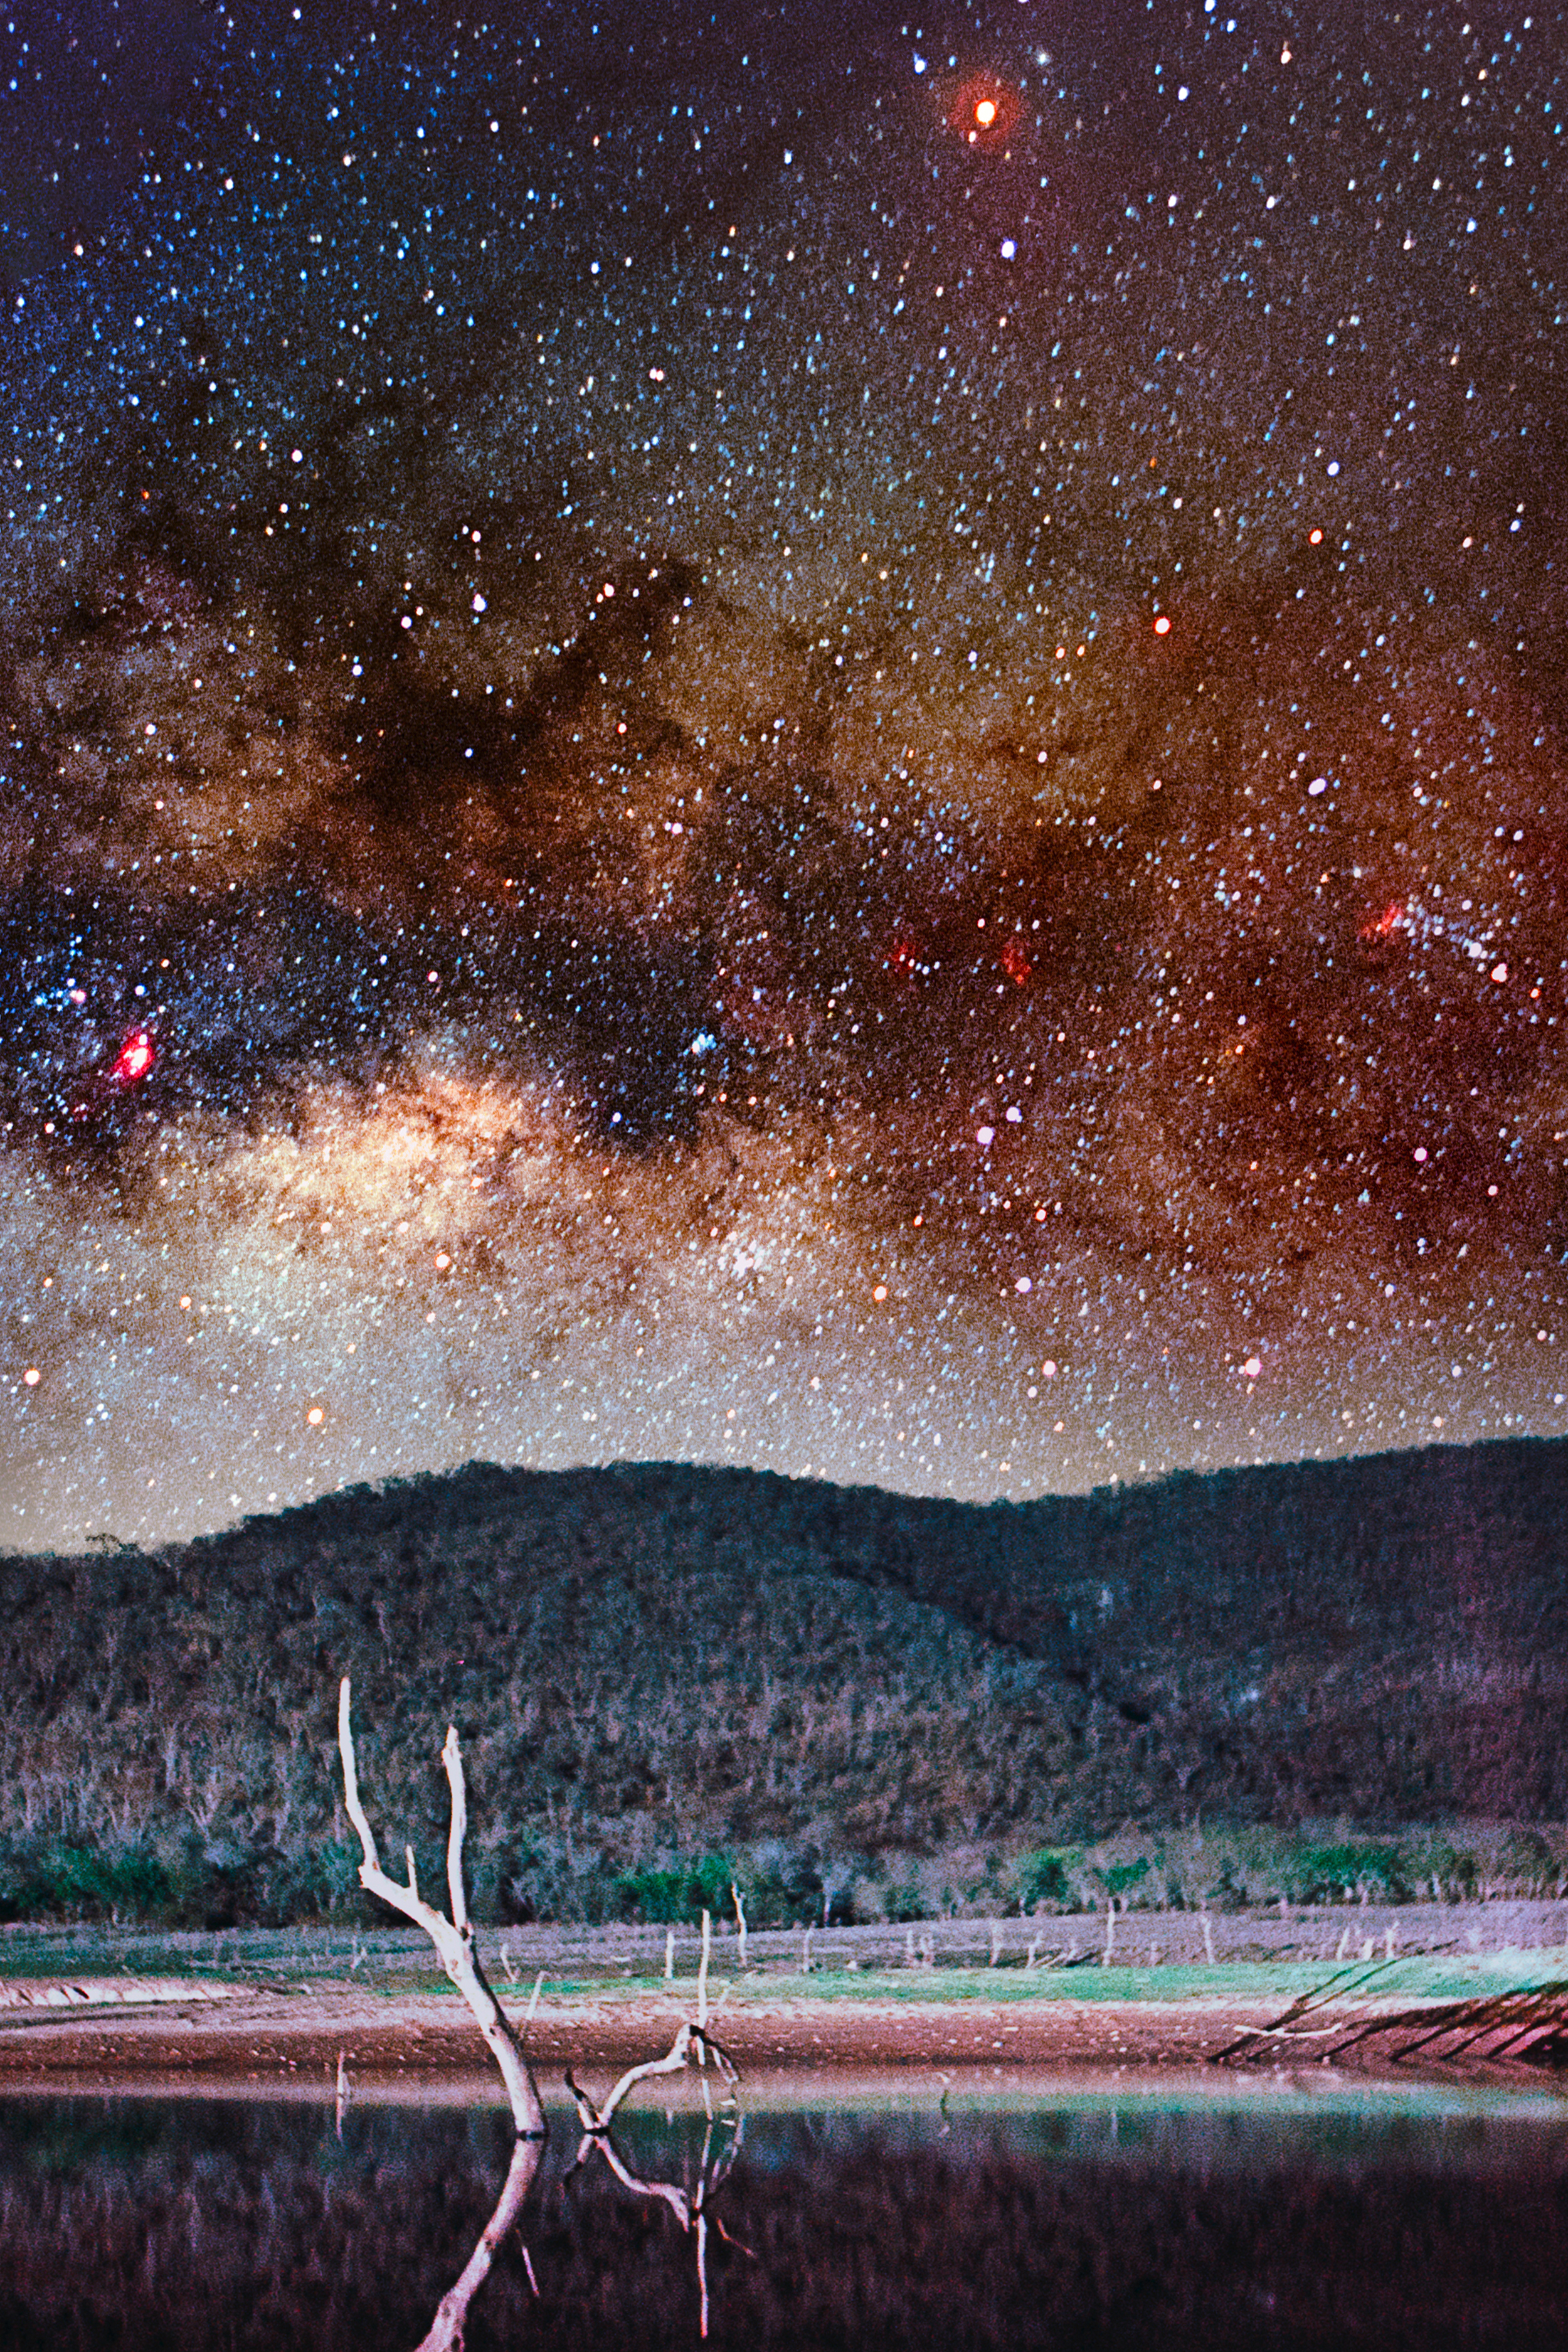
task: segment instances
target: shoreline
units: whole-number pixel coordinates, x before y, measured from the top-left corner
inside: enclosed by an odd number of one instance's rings
[[[1104,1913],[938,1920],[889,1927],[752,1931],[744,1950],[734,1930],[714,1934],[707,1981],[708,2024],[750,2084],[931,2076],[982,2084],[1301,2071],[1568,2090],[1568,1906],[1543,1898],[1479,1906],[1331,1906],[1299,1912],[1118,1915],[1108,1964]],[[487,2096],[497,2090],[476,2026],[420,1932],[398,1927],[183,1931],[11,1927],[0,1933],[0,2096],[40,2092],[264,2094],[336,2082],[339,2056],[365,2096]],[[482,1961],[549,2096],[567,2069],[613,2074],[662,2052],[703,2000],[693,1928],[538,1926],[479,1931]]]
[[[1176,2074],[1213,2086],[1297,2075],[1522,2088],[1568,2097],[1568,1994],[1538,1970],[1501,1970],[1503,1981],[1458,2000],[1331,1979],[1321,1987],[1172,1990],[1170,1998],[1120,1986],[1084,1997],[1049,1981],[1027,1991],[968,1986],[945,1998],[929,1988],[806,1989],[800,1981],[730,1990],[710,2006],[710,2030],[737,2064],[750,2098],[809,2081],[837,2086],[945,2082],[954,2092],[1141,2083]],[[340,2059],[354,2096],[488,2103],[502,2096],[470,2014],[452,1992],[263,1991],[179,1987],[148,2005],[47,2003],[0,2009],[0,2095],[333,2095]],[[695,1987],[601,1989],[542,1999],[526,2032],[527,2053],[549,2101],[566,2072],[611,2076],[666,2049],[680,2023],[695,2014]],[[521,2003],[508,2004],[521,2030]]]

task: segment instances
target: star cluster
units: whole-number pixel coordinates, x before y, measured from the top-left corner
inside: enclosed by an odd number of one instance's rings
[[[726,7],[699,26],[622,5],[486,11],[367,0],[324,24],[288,5],[170,16],[157,70],[89,33],[101,101],[65,103],[88,63],[52,32],[8,19],[0,529],[0,1099],[7,1541],[183,1534],[348,1481],[490,1457],[549,1464],[680,1455],[988,1497],[1234,1461],[1566,1427],[1563,635],[1564,27],[1546,12],[1130,11]]]

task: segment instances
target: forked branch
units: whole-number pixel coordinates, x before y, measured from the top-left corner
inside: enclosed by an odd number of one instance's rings
[[[569,2069],[565,2080],[577,2105],[585,2134],[607,2134],[622,2102],[637,2084],[649,2077],[684,2071],[695,2044],[701,2059],[710,2058],[731,2084],[738,2081],[738,2071],[728,2055],[703,2029],[688,2021],[682,2021],[668,2053],[662,2058],[641,2063],[627,2070],[608,2094],[601,2106],[596,2109],[590,2096],[578,2085]]]
[[[547,2133],[544,2114],[535,2080],[512,2026],[501,2010],[478,1961],[465,1901],[462,1858],[466,1829],[465,1785],[456,1729],[449,1726],[442,1755],[451,1797],[447,1876],[452,1915],[449,1919],[420,1895],[412,1848],[406,1848],[408,1881],[401,1885],[382,1869],[376,1842],[361,1799],[351,1727],[350,1677],[344,1676],[340,1691],[339,1741],[344,1776],[346,1809],[361,1843],[361,1884],[426,1933],[441,1958],[445,1972],[467,2002],[505,2081],[517,2137],[499,2200],[461,2276],[444,2299],[418,2352],[461,2352],[467,2308],[490,2267],[496,2250],[516,2220],[538,2168]]]
[[[395,1881],[382,1868],[376,1842],[360,1796],[350,1717],[350,1680],[345,1675],[340,1687],[339,1741],[344,1773],[346,1811],[361,1840],[363,1854],[359,1874],[361,1885],[424,1931],[435,1947],[448,1977],[465,1998],[503,2075],[518,2136],[543,2138],[547,2127],[537,2085],[517,2040],[479,1965],[464,1893],[462,1851],[466,1824],[465,1787],[459,1744],[455,1727],[449,1727],[442,1757],[451,1793],[451,1822],[447,1854],[447,1873],[454,1916],[449,1919],[420,1895],[410,1848],[407,1885]]]

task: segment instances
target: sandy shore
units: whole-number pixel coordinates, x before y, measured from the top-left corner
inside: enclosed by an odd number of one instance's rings
[[[1564,2078],[1556,2053],[1562,2005],[1521,1993],[1497,2011],[1447,2023],[1476,2004],[1430,2004],[1413,2037],[1409,2006],[1396,1998],[1334,2000],[1279,2026],[1281,1999],[1089,2000],[1034,1995],[1025,1999],[812,1998],[753,1992],[717,2010],[712,2027],[752,2087],[786,2090],[791,2078],[943,2077],[957,2091],[1211,2068],[1216,2061],[1273,2071],[1319,2067],[1551,2087]],[[47,2003],[0,2010],[0,2094],[129,2091],[329,2095],[341,2059],[357,2095],[489,2097],[499,2090],[467,2013],[452,1996],[233,1991],[219,2000],[168,1987],[155,2005]],[[660,1990],[541,2002],[528,2035],[528,2053],[548,2094],[570,2065],[580,2075],[609,2074],[664,2050],[692,2004]],[[1426,2045],[1410,2058],[1400,2053],[1414,2037]]]
[[[274,2085],[298,2077],[330,2085],[340,2051],[357,2085],[383,2088],[489,2080],[488,2063],[471,2018],[455,1999],[437,1995],[371,2000],[335,1994],[272,1996],[239,1992],[223,2000],[162,2001],[145,2010],[46,2006],[0,2012],[0,2090]],[[743,2006],[727,2002],[713,2017],[713,2030],[747,2078],[800,2071],[855,2073],[934,2067],[969,2074],[1201,2063],[1249,2022],[1263,2023],[1273,2004],[1084,2002],[1069,2000],[920,2001],[749,1998]],[[527,2042],[540,2080],[559,2082],[564,2069],[615,2071],[665,2049],[691,2004],[660,1993],[540,2003]]]

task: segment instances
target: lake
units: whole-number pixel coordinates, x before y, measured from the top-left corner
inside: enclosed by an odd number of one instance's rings
[[[695,2085],[618,2119],[614,2153],[631,2179],[685,2189],[694,2223],[705,2164],[709,2343],[748,2347],[1157,2347],[1528,2345],[1568,2342],[1568,2111],[1553,2097],[1300,2079],[1261,2084],[1192,2076],[1133,2089],[1051,2083],[942,2105],[937,2079],[871,2101],[865,2086],[805,2085],[792,2104],[703,2113]],[[0,2102],[0,2340],[17,2352],[250,2352],[413,2348],[471,2252],[502,2184],[511,2147],[508,2117],[491,2104],[350,2104],[341,2121],[316,2100],[26,2097]],[[467,2346],[689,2347],[700,2341],[696,2246],[667,2198],[625,2186],[594,2147],[579,2170],[576,2118],[552,2110],[550,2141],[529,2198],[468,2315]]]

